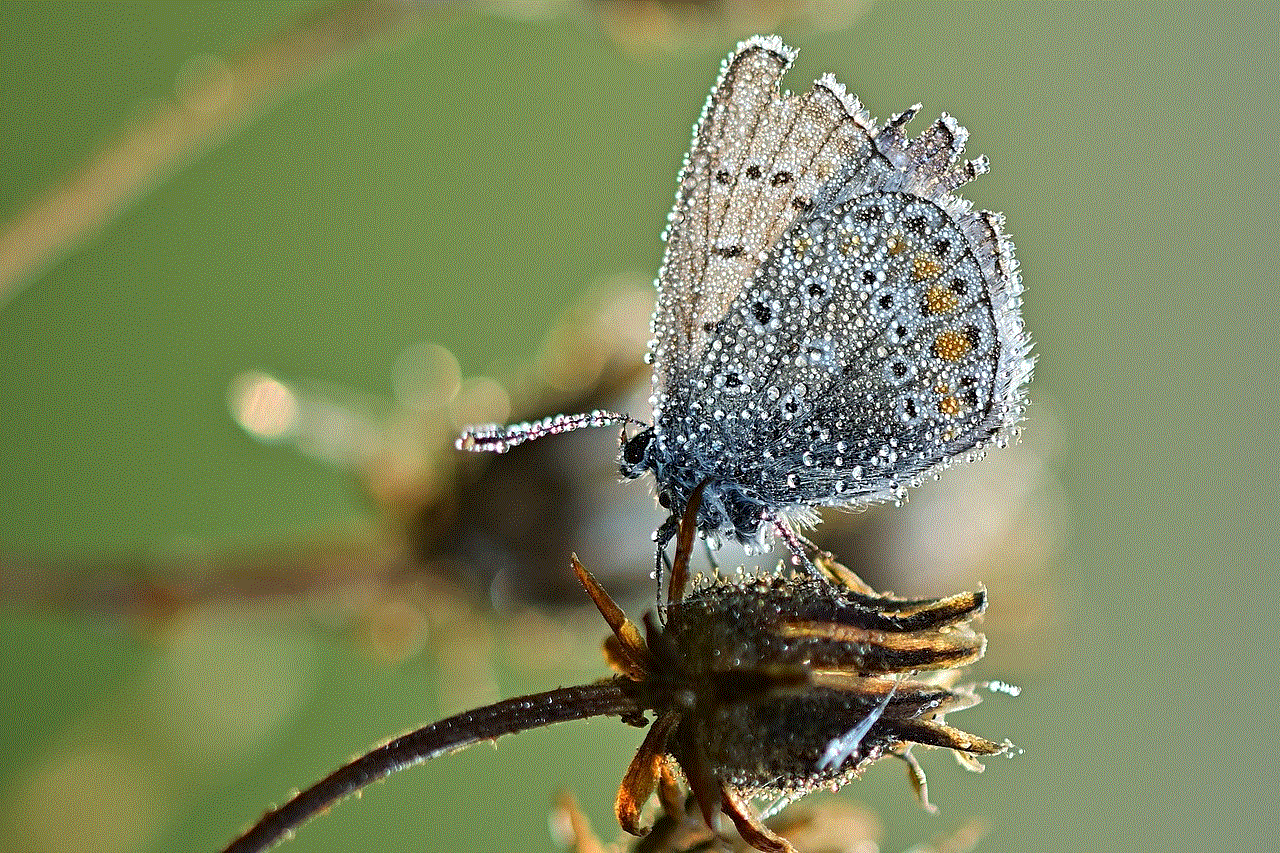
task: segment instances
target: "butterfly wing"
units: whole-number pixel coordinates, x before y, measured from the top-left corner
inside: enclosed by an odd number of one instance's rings
[[[1020,419],[1032,365],[1020,315],[1021,286],[1012,252],[997,215],[974,211],[951,190],[985,170],[985,160],[959,162],[967,134],[946,115],[915,140],[906,140],[900,128],[915,110],[898,117],[874,138],[874,157],[845,166],[813,195],[813,207],[800,215],[772,249],[758,272],[733,299],[688,383],[695,391],[670,431],[703,470],[715,471],[781,512],[819,504],[859,504],[901,495],[923,473],[1000,435]]]
[[[653,320],[654,415],[662,441],[663,411],[685,409],[693,389],[694,374],[718,334],[717,326],[752,279],[765,255],[812,204],[818,191],[836,175],[873,156],[872,122],[858,102],[828,75],[802,96],[781,95],[780,79],[796,55],[774,35],[744,41],[727,60],[705,106],[681,175],[677,197],[665,236],[667,248],[657,282],[658,298]]]

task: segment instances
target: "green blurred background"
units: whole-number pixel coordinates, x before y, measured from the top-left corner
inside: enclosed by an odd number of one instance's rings
[[[0,557],[8,560],[0,623],[0,848],[37,851],[214,850],[269,804],[377,740],[474,703],[604,674],[596,653],[522,652],[524,631],[553,636],[592,617],[434,613],[422,652],[379,658],[322,608],[223,599],[157,620],[85,602],[50,607],[38,593],[98,560],[168,561],[216,573],[219,552],[375,535],[380,516],[352,480],[291,451],[250,440],[227,413],[227,385],[246,368],[319,379],[389,397],[392,364],[413,343],[435,340],[456,354],[465,375],[500,375],[526,360],[554,317],[578,295],[616,276],[652,276],[687,134],[721,60],[739,38],[772,27],[801,50],[791,89],[833,70],[880,120],[913,102],[958,116],[994,167],[964,194],[1007,215],[1027,284],[1026,316],[1039,356],[1026,433],[1057,432],[1050,476],[1059,487],[1056,630],[1029,629],[1035,666],[992,655],[980,673],[1022,681],[1026,693],[966,711],[965,728],[1015,740],[1027,753],[973,778],[928,754],[938,817],[918,810],[896,768],[877,767],[842,795],[868,803],[887,825],[882,849],[900,850],[983,815],[982,851],[1269,849],[1277,781],[1276,500],[1276,385],[1279,30],[1274,9],[1246,6],[783,4],[777,21],[725,4],[694,25],[635,4],[423,5],[420,18],[339,63],[322,67],[158,177],[135,202],[0,296]],[[311,4],[4,5],[0,9],[0,222],[14,223],[27,205],[180,92],[184,81],[291,29]],[[524,735],[417,768],[319,820],[286,850],[550,850],[547,810],[556,791],[572,787],[598,829],[611,839],[611,797],[641,734],[605,719]]]

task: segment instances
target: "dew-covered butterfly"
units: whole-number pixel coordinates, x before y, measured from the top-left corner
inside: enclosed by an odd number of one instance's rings
[[[989,443],[1005,441],[1022,416],[1033,360],[1021,316],[1021,280],[1001,215],[974,209],[953,191],[987,170],[987,159],[960,160],[968,132],[945,113],[914,140],[903,133],[919,104],[878,127],[857,99],[828,73],[803,94],[780,94],[780,80],[796,54],[774,35],[744,40],[726,60],[696,128],[667,228],[648,358],[653,366],[651,423],[606,410],[515,425],[470,427],[458,441],[459,449],[502,452],[534,438],[588,426],[635,425],[639,430],[622,436],[620,471],[628,480],[653,473],[659,503],[672,514],[656,534],[659,563],[697,487],[703,488],[695,525],[711,546],[733,539],[752,553],[765,550],[779,534],[799,561],[809,563],[800,531],[817,522],[817,506],[855,507],[904,497],[906,488],[959,457],[977,457]]]

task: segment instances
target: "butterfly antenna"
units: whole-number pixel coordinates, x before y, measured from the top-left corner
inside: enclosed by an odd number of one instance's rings
[[[595,410],[591,412],[571,415],[554,415],[535,422],[526,422],[505,426],[494,424],[480,425],[467,427],[455,442],[457,449],[466,451],[504,453],[520,444],[550,435],[554,435],[583,428],[627,424],[646,426],[648,425],[626,414],[602,410]]]

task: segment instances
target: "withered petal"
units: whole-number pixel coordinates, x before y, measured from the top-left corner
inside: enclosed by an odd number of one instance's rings
[[[646,834],[647,829],[640,826],[641,812],[645,803],[655,790],[659,767],[667,748],[667,740],[673,727],[679,722],[679,712],[669,711],[660,716],[650,728],[624,776],[615,801],[615,813],[621,827],[630,834],[640,836]]]
[[[580,582],[613,632],[618,641],[618,648],[632,665],[624,670],[646,671],[651,664],[648,648],[637,627],[631,622],[589,571],[585,569],[575,555],[571,555],[571,565]]]
[[[749,845],[762,853],[797,853],[794,847],[786,840],[772,831],[758,819],[750,806],[740,794],[728,785],[722,785],[722,808],[734,823],[740,835]]]
[[[904,740],[931,746],[948,748],[960,753],[979,755],[995,755],[1003,753],[1009,748],[1008,744],[999,744],[960,730],[940,720],[915,719],[917,720],[895,720],[892,727],[893,734]]]
[[[890,631],[871,629],[831,622],[783,620],[777,629],[781,637],[814,641],[817,645],[810,654],[812,665],[818,668],[833,667],[867,673],[894,673],[912,670],[949,669],[979,660],[985,652],[985,637],[968,628],[957,628],[945,631],[936,630]]]
[[[615,634],[611,634],[605,638],[603,645],[603,654],[609,666],[619,673],[637,682],[642,681],[648,676],[645,668],[637,663],[632,655]]]

